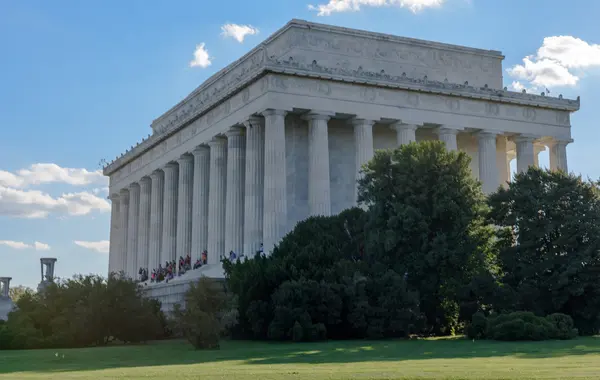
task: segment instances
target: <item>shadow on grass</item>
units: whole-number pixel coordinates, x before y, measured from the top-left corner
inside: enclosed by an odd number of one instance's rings
[[[211,351],[195,351],[186,341],[169,341],[155,342],[147,345],[55,350],[0,351],[0,374],[23,372],[63,372],[97,370],[112,368],[123,368],[180,365],[225,362],[237,362],[230,365],[245,364],[249,365],[296,364],[310,364],[395,361],[446,359],[488,358],[512,356],[517,359],[549,358],[582,355],[598,355],[600,361],[600,337],[587,337],[569,341],[517,342],[474,341],[462,339],[435,339],[400,341],[337,341],[313,343],[272,343],[237,341],[224,341],[221,350]]]

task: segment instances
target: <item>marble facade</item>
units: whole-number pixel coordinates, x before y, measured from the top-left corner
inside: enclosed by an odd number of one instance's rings
[[[510,161],[515,158],[519,172],[537,164],[537,153],[549,147],[551,169],[568,171],[566,147],[571,141],[570,114],[578,110],[580,101],[509,91],[502,87],[502,54],[497,51],[468,48],[293,20],[248,53],[210,78],[192,93],[151,124],[152,134],[107,165],[103,171],[110,179],[111,218],[109,272],[123,272],[135,278],[140,267],[152,269],[163,263],[190,254],[193,261],[206,249],[210,272],[219,265],[220,257],[231,251],[251,257],[263,243],[267,253],[296,223],[311,215],[331,215],[356,204],[356,181],[361,165],[368,161],[377,149],[391,148],[414,141],[439,139],[451,150],[463,150],[473,158],[471,168],[487,193],[510,180]]]

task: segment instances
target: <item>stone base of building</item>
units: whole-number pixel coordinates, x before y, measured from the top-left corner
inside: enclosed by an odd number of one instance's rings
[[[155,299],[161,302],[161,310],[167,315],[171,315],[176,304],[180,304],[184,307],[185,294],[189,288],[191,283],[198,281],[202,277],[206,277],[219,280],[225,280],[225,274],[221,263],[216,264],[205,265],[195,270],[191,270],[180,276],[176,277],[168,282],[154,283],[148,281],[141,284],[143,293],[147,297]]]

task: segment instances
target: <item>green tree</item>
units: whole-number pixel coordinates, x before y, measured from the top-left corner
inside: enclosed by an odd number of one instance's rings
[[[428,330],[433,333],[453,333],[458,326],[459,300],[458,294],[478,273],[489,271],[495,259],[490,247],[493,231],[485,222],[486,204],[480,185],[473,177],[469,167],[470,159],[465,152],[448,152],[439,140],[408,144],[394,150],[378,151],[372,160],[363,167],[363,176],[359,181],[359,201],[368,207],[366,229],[368,238],[366,252],[370,260],[379,261],[396,272],[406,276],[409,288],[419,291],[421,311],[426,315]]]
[[[226,294],[222,283],[217,280],[202,277],[196,284],[192,283],[185,296],[185,310],[178,303],[175,307],[174,316],[175,327],[179,333],[186,337],[191,344],[197,349],[218,349],[220,339],[225,330],[225,316],[231,307],[231,298]]]
[[[527,172],[517,174],[507,189],[501,189],[490,197],[491,221],[498,226],[498,243],[503,274],[502,281],[508,288],[501,299],[495,299],[497,309],[531,311],[539,315],[563,313],[571,316],[581,334],[599,333],[600,328],[600,201],[598,185],[573,175],[531,168]]]
[[[34,290],[28,287],[21,285],[17,285],[19,286],[14,286],[10,287],[9,292],[9,296],[12,300],[13,302],[17,302],[17,301],[20,297],[26,293],[34,293]]]
[[[112,340],[118,340],[124,342],[137,342],[160,338],[164,335],[164,316],[160,310],[160,304],[142,297],[140,288],[133,281],[113,276],[107,279],[97,276],[84,276],[78,275],[70,279],[51,284],[40,293],[24,292],[16,302],[17,309],[10,313],[5,326],[5,335],[10,335],[12,348],[82,347],[86,346],[103,345]]]

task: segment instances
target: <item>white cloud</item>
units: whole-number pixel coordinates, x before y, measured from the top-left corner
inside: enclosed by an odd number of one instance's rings
[[[250,25],[226,24],[221,27],[223,37],[229,37],[233,38],[242,44],[247,35],[255,35],[259,33],[258,29]]]
[[[517,80],[526,81],[535,87],[538,86],[542,88],[557,86],[575,86],[578,82],[585,69],[600,67],[600,45],[592,44],[572,36],[554,36],[544,38],[542,45],[537,51],[535,56],[531,55],[523,58],[523,63],[507,69],[508,74]]]
[[[50,250],[50,246],[47,244],[39,242],[35,241],[37,242],[34,242],[34,246],[35,250],[46,251],[46,250]]]
[[[0,240],[0,245],[4,245],[14,249],[22,250],[27,249],[32,249],[40,251],[50,250],[50,246],[47,244],[35,241],[34,244],[27,244],[23,242],[14,241],[6,240]]]
[[[208,52],[205,47],[205,43],[200,43],[202,44],[197,45],[194,54],[194,59],[189,63],[190,67],[198,67],[205,68],[211,65],[212,61],[212,57],[210,57]]]
[[[65,184],[80,186],[92,184],[105,184],[109,181],[100,170],[92,171],[80,168],[64,168],[52,163],[39,163],[31,165],[28,169],[19,169],[16,173],[0,170],[0,186],[19,188],[36,185],[51,183],[67,183]]]
[[[94,241],[96,242],[88,241],[73,241],[76,245],[102,253],[109,253],[109,241],[107,240],[104,240],[100,241]]]
[[[92,193],[97,195],[100,194],[108,194],[109,190],[109,188],[107,187],[104,187],[100,188],[96,188],[92,189]]]
[[[57,214],[58,216],[67,215],[77,216],[86,215],[95,210],[105,212],[110,210],[110,205],[107,201],[88,192],[67,193],[55,198],[48,194],[37,190],[23,190],[10,188],[0,185],[0,215],[25,218],[45,218],[51,213]]]
[[[380,7],[389,6],[394,6],[409,9],[411,12],[416,13],[426,8],[431,8],[440,7],[446,0],[329,0],[329,3],[314,6],[309,4],[309,9],[318,11],[318,16],[326,16],[336,12],[342,12],[359,11],[362,6]]]

